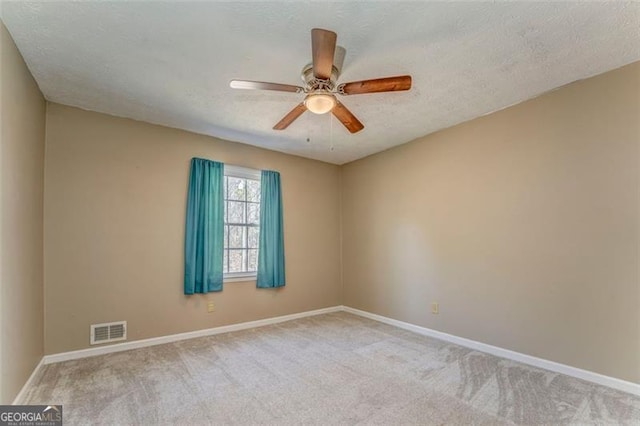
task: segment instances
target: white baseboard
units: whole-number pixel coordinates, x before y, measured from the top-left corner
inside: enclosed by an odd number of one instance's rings
[[[225,333],[259,327],[288,321],[311,316],[341,311],[343,306],[332,307],[258,320],[222,326],[206,329],[170,335],[103,346],[73,351],[48,355],[44,355],[44,364],[48,364],[106,354],[124,351],[179,341],[189,339]]]
[[[20,402],[26,390],[42,365],[146,347],[195,338],[254,328],[317,315],[340,311],[344,311],[424,335],[497,356],[577,378],[640,396],[640,384],[630,382],[525,354],[464,338],[401,321],[346,306],[336,306],[327,308],[259,320],[240,323],[183,333],[92,348],[49,355],[44,356],[14,401],[14,405]]]
[[[630,382],[563,364],[475,341],[401,321],[345,306],[341,310],[354,314],[424,335],[501,357],[584,380],[632,394],[640,396],[640,384]]]
[[[21,405],[23,401],[25,395],[28,389],[31,385],[35,377],[44,363],[44,356],[36,366],[33,370],[30,376],[14,399],[11,405]]]

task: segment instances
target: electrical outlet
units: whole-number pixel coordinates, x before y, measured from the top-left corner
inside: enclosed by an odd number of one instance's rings
[[[431,306],[432,315],[433,314],[438,314],[439,312],[439,306],[438,302],[433,302]]]
[[[210,301],[207,305],[207,312],[210,313],[214,312],[215,311],[215,307],[214,302]]]

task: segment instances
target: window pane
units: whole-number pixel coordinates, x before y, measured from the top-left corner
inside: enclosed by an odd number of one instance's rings
[[[259,227],[246,225],[259,225],[260,215],[260,196],[261,184],[259,180],[241,178],[225,175],[224,180],[225,215],[224,242],[224,257],[223,272],[228,274],[257,271],[259,238]]]
[[[229,248],[246,248],[246,240],[245,233],[246,227],[242,226],[229,226]]]
[[[257,227],[247,227],[248,235],[248,248],[258,248],[259,236],[259,228]]]
[[[229,201],[228,204],[228,212],[227,221],[230,223],[245,223],[245,203],[241,202]]]
[[[258,257],[258,250],[254,250],[250,249],[249,251],[248,249],[248,271],[253,271],[251,272],[257,271]]]
[[[245,179],[237,178],[229,176],[228,179],[228,199],[244,201],[245,199],[245,187],[246,181]]]
[[[259,202],[260,200],[260,181],[254,180],[247,180],[247,201]]]
[[[260,204],[254,203],[247,203],[247,223],[259,225],[260,219]]]
[[[246,250],[229,250],[229,257],[230,260],[229,265],[229,272],[231,273],[240,272],[244,272],[244,257],[246,253]]]

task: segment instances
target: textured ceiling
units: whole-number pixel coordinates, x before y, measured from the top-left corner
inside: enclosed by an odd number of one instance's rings
[[[224,2],[4,2],[1,16],[47,99],[55,102],[192,131],[339,164],[354,160],[535,96],[556,87],[618,67],[640,59],[640,3],[565,2],[453,2]],[[300,84],[300,70],[311,58],[310,31],[314,26],[338,32],[338,44],[347,50],[340,82],[403,74],[413,75],[413,89],[408,92],[342,97],[342,101],[366,125],[364,130],[353,136],[329,114],[320,116],[308,112],[283,132],[271,128],[303,98],[301,94],[231,90],[227,84],[233,78]]]

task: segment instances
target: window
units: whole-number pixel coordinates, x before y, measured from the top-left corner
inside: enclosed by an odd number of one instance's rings
[[[260,171],[233,166],[225,165],[224,188],[224,248],[223,269],[225,281],[238,281],[253,277],[257,275],[260,214]]]

